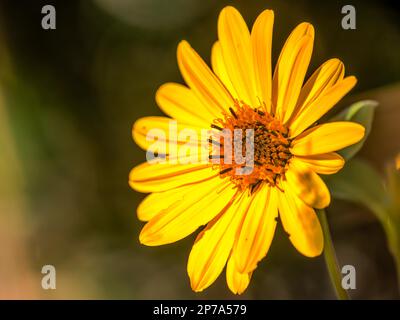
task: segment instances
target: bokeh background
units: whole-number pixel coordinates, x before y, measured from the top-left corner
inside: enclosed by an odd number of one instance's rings
[[[224,274],[205,292],[196,294],[191,291],[186,271],[187,258],[195,236],[191,236],[177,243],[160,247],[146,247],[139,244],[138,235],[143,224],[136,217],[136,207],[144,196],[128,188],[128,173],[133,166],[145,160],[145,153],[136,146],[131,137],[132,123],[141,116],[161,114],[154,101],[154,93],[161,84],[168,81],[182,82],[177,66],[175,52],[178,41],[185,38],[209,62],[210,48],[216,38],[217,17],[221,8],[228,4],[236,5],[250,25],[263,9],[272,8],[275,12],[273,52],[275,59],[292,28],[302,21],[312,22],[316,29],[315,47],[309,73],[330,57],[339,57],[346,64],[346,73],[356,75],[359,81],[351,95],[342,101],[336,111],[363,97],[379,100],[380,104],[370,138],[360,154],[381,172],[400,149],[400,30],[398,9],[388,1],[298,1],[129,0],[94,0],[46,1],[0,0],[0,298],[90,299],[97,298],[124,299],[174,299],[235,298],[226,287]],[[350,292],[352,297],[366,299],[399,298],[394,263],[387,249],[385,237],[380,225],[369,211],[359,206],[335,200],[328,215],[340,263],[355,265],[357,272],[357,289]],[[297,253],[279,227],[268,256],[259,266],[246,293],[239,297],[247,299],[329,299],[334,297],[322,257],[310,260]],[[42,30],[41,25],[41,7],[46,4],[54,4],[57,14],[57,30]],[[57,290],[41,289],[41,267],[47,264],[55,265],[57,272]],[[340,25],[342,17],[341,8],[347,4],[355,5],[357,15],[357,30],[343,30]]]

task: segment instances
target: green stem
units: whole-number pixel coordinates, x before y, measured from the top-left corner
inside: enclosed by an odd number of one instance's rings
[[[400,221],[388,218],[385,220],[381,220],[381,223],[385,231],[387,238],[389,250],[393,257],[395,263],[397,279],[398,288],[400,293],[400,238],[399,234],[400,226]]]
[[[340,300],[348,300],[349,296],[346,290],[341,286],[342,278],[341,269],[340,269],[333,244],[326,215],[325,210],[318,210],[324,236],[324,255],[325,261],[330,278],[331,283],[335,291],[336,297]]]

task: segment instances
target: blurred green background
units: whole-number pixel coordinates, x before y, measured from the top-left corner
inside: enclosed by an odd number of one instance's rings
[[[145,153],[134,144],[131,137],[132,124],[138,117],[161,114],[154,101],[154,93],[162,83],[170,81],[182,82],[177,66],[175,52],[177,43],[184,38],[208,61],[212,44],[216,40],[218,12],[228,3],[238,7],[250,26],[263,9],[270,8],[275,11],[273,53],[275,60],[290,30],[303,21],[310,21],[316,29],[315,47],[309,74],[328,58],[338,57],[346,64],[346,73],[356,75],[359,81],[351,96],[342,101],[337,110],[362,97],[379,100],[380,104],[370,138],[362,150],[362,156],[381,171],[400,149],[399,129],[400,113],[400,40],[399,11],[387,1],[350,1],[357,11],[357,30],[341,29],[341,9],[348,1],[296,1],[126,0],[37,1],[1,0],[0,8],[0,298],[48,298],[174,299],[235,298],[227,288],[224,274],[205,292],[196,294],[191,291],[186,271],[186,263],[195,234],[175,244],[159,247],[146,247],[139,244],[138,235],[143,224],[136,217],[135,209],[144,196],[128,188],[128,173],[133,166],[145,160]],[[398,298],[393,261],[387,250],[384,234],[371,213],[360,207],[336,200],[328,211],[333,236],[341,264],[353,264],[357,271],[357,289],[350,292],[352,297],[369,299]],[[297,253],[279,227],[267,258],[261,262],[246,293],[239,297],[249,299],[325,299],[334,298],[322,258],[308,259]],[[57,272],[57,289],[44,291],[41,287],[41,267],[47,264],[55,265]],[[41,7],[46,4],[54,4],[57,14],[57,30],[41,29]]]

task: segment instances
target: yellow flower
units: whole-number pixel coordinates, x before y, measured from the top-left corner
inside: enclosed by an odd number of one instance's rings
[[[143,163],[130,172],[129,185],[136,190],[150,193],[137,208],[139,220],[147,221],[140,234],[141,243],[151,246],[163,245],[180,240],[205,225],[195,241],[188,260],[187,270],[193,291],[201,291],[213,283],[227,264],[226,281],[232,292],[241,293],[247,288],[252,273],[261,259],[267,255],[275,230],[278,216],[294,247],[306,257],[319,256],[323,249],[323,235],[318,218],[313,208],[324,208],[330,204],[330,192],[318,174],[334,174],[344,166],[344,159],[336,151],[360,141],[365,134],[362,125],[350,122],[337,122],[315,125],[317,121],[357,84],[354,76],[344,77],[344,64],[336,58],[328,60],[303,84],[313,49],[314,29],[310,23],[301,23],[292,32],[284,45],[272,75],[271,53],[274,12],[267,9],[259,15],[250,32],[240,13],[230,5],[221,11],[218,22],[218,41],[214,44],[211,54],[212,71],[186,41],[179,43],[177,51],[178,66],[188,87],[174,83],[163,84],[156,93],[156,102],[169,117],[145,117],[134,123],[133,134],[136,144],[147,150],[151,143],[145,138],[150,129],[162,129],[167,133],[163,141],[169,148],[176,148],[187,142],[184,138],[173,139],[167,132],[170,118],[177,120],[177,129],[192,128],[196,133],[202,128],[212,128],[214,133],[224,129],[254,129],[254,169],[249,175],[239,175],[236,170],[242,166],[239,162],[225,163],[222,155],[219,163],[211,163],[212,153],[207,163],[181,163],[174,161],[163,163]],[[209,143],[224,146],[216,137]]]

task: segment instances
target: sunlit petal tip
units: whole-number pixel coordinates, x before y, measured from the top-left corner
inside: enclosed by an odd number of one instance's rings
[[[160,210],[159,211],[160,206],[163,209],[167,207],[171,201],[163,201],[162,205],[161,203],[156,203],[157,198],[155,198],[156,196],[160,194],[150,193],[152,194],[147,195],[140,203],[137,208],[136,213],[137,216],[140,221],[146,222],[150,220],[156,215],[157,215]],[[164,207],[164,202],[168,202],[167,203]]]
[[[181,59],[182,61],[182,55],[183,55],[190,50],[194,50],[193,49],[188,41],[184,40],[181,40],[178,44],[177,49],[177,53],[178,63]]]
[[[270,9],[266,9],[260,14],[268,15],[266,14],[274,16],[274,10]]]
[[[178,46],[178,50],[184,48],[185,46],[190,47],[190,45],[188,41],[186,40],[181,40],[180,42],[179,40]]]
[[[220,50],[220,45],[219,41],[215,41],[212,46],[211,51],[211,56],[215,55],[213,53],[217,51],[218,50]]]
[[[266,9],[257,17],[260,18],[258,17],[263,17],[267,18],[268,17],[272,17],[273,19],[274,15],[274,11],[271,9]]]
[[[239,295],[243,293],[247,288],[250,282],[252,272],[243,272],[245,273],[240,272],[237,268],[237,264],[233,256],[231,256],[228,261],[226,269],[226,279],[228,287],[231,291],[233,294],[237,294]]]
[[[157,91],[156,89],[155,98],[156,102],[160,107],[162,104],[162,100],[165,95],[170,89],[171,86],[175,85],[175,84],[171,82],[167,82],[158,87]]]
[[[333,58],[330,60],[333,67],[331,67],[335,70],[338,70],[338,74],[340,76],[336,79],[340,80],[344,78],[345,70],[345,66],[343,62],[339,59],[337,58]]]
[[[221,25],[225,23],[229,23],[231,19],[238,17],[239,19],[243,19],[242,15],[240,13],[235,7],[231,6],[225,6],[221,11],[219,15],[218,22],[218,27],[219,31],[221,29]]]
[[[204,281],[202,281],[201,273],[198,269],[197,272],[194,272],[194,271],[190,265],[190,261],[188,261],[187,268],[187,272],[190,282],[190,286],[193,292],[201,292],[209,286],[211,284],[205,284]],[[199,236],[201,236],[201,234],[199,234],[197,239],[199,239]]]
[[[340,162],[340,166],[343,167],[345,163],[345,160],[341,155],[337,154],[338,159]],[[341,169],[340,167],[339,171]]]
[[[228,286],[232,293],[236,295],[241,295],[247,288],[247,286],[245,286],[241,285],[243,286],[239,286],[235,287],[231,286],[230,287]],[[247,276],[246,274],[245,276]]]
[[[338,73],[343,77],[345,69],[344,63],[338,58],[332,58],[328,60],[321,66],[323,66],[330,70],[336,70],[340,71]]]
[[[237,14],[241,15],[239,11],[234,7],[230,5],[227,5],[229,6],[225,6],[222,10],[221,9],[220,16],[224,14]]]
[[[293,158],[301,161],[308,167],[315,172],[319,174],[329,175],[336,173],[344,167],[345,161],[343,157],[338,154],[334,152],[329,153],[321,154],[310,156],[296,156]]]
[[[350,80],[348,81],[354,82],[354,86],[356,84],[358,80],[357,79],[355,76],[351,75],[352,76],[349,76],[346,78]]]
[[[202,292],[205,288],[204,286],[200,286],[200,282],[195,282],[191,277],[190,279],[190,283],[191,289],[195,292]]]
[[[343,67],[344,69],[344,65],[342,61],[338,58],[333,58],[329,59],[326,63],[330,63],[331,64],[337,68],[339,67]]]
[[[172,82],[168,82],[166,83],[165,83],[159,86],[157,90],[156,91],[155,97],[156,101],[158,100],[166,88],[172,84]]]
[[[139,240],[141,244],[148,246],[157,246],[159,245],[157,239],[158,238],[153,235],[151,235],[148,228],[146,228],[147,224],[143,227],[143,228],[139,235]]]
[[[357,141],[353,143],[356,143],[363,139],[365,135],[366,130],[365,127],[360,124],[356,123],[353,123],[354,127],[353,129],[354,131],[354,140]]]
[[[226,24],[229,24],[233,22],[232,20],[236,18],[238,18],[243,21],[243,18],[239,11],[234,7],[232,6],[225,6],[221,11],[219,15],[218,22],[218,30],[219,36],[223,29],[222,26]]]
[[[274,11],[270,9],[266,9],[260,14],[259,14],[254,24],[253,23],[252,32],[253,32],[259,23],[266,23],[269,21],[273,22],[274,18]]]
[[[345,77],[342,81],[347,84],[345,85],[349,88],[348,91],[352,90],[357,83],[358,82],[357,78],[353,75]]]
[[[135,189],[134,177],[136,173],[137,168],[141,165],[139,165],[135,167],[130,170],[128,178],[128,182],[129,186],[133,189]]]
[[[178,44],[177,49],[177,53],[178,61],[179,63],[180,57],[186,51],[189,49],[191,49],[191,46],[188,41],[184,40],[181,40]]]
[[[300,250],[299,252],[306,257],[310,258],[314,258],[320,256],[322,254],[324,246],[323,241],[321,243],[317,244],[316,245],[313,251],[301,252]]]
[[[326,208],[330,205],[331,201],[331,196],[329,192],[327,193],[327,197],[321,200],[319,203],[315,204],[314,208],[318,209],[322,209]]]
[[[350,76],[345,77],[342,81],[347,84],[345,85],[349,88],[348,91],[352,90],[354,88],[358,81],[356,77],[352,75]]]
[[[178,241],[174,238],[170,238],[168,234],[164,234],[162,231],[158,231],[157,222],[157,216],[156,218],[151,220],[145,224],[141,231],[139,235],[139,240],[141,244],[148,246],[159,246],[172,243],[176,241]]]
[[[136,214],[137,218],[141,221],[146,222],[148,221],[147,217],[145,216],[141,213],[140,204],[139,205],[137,209]]]
[[[302,31],[303,36],[304,35],[308,35],[312,37],[316,36],[315,35],[315,30],[312,24],[308,22],[302,22],[294,29],[294,33],[296,31]]]
[[[310,245],[310,247],[305,250],[303,248],[294,246],[299,253],[308,258],[314,258],[319,256],[322,254],[324,247],[324,240],[322,236],[321,238]]]
[[[143,148],[142,144],[139,137],[138,138],[140,129],[139,128],[141,124],[143,118],[140,118],[136,120],[132,126],[131,132],[132,136],[133,139],[136,144]]]

